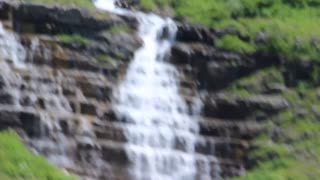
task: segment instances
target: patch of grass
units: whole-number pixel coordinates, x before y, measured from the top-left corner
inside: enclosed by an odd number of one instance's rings
[[[59,4],[60,5],[71,6],[75,6],[90,9],[95,9],[95,7],[91,0],[25,0],[25,2],[32,3],[39,3],[55,5]]]
[[[108,55],[99,55],[95,58],[99,61],[98,62],[109,65],[110,66],[117,66],[118,61],[114,60],[116,59]]]
[[[107,31],[111,33],[122,33],[120,32],[130,33],[134,32],[134,30],[128,26],[126,25],[122,25],[118,26],[113,26],[109,29]]]
[[[140,2],[140,6],[145,10],[155,10],[157,7],[156,3],[154,2],[156,1],[146,0],[141,0]]]
[[[270,68],[264,69],[257,72],[246,77],[244,77],[240,79],[235,82],[229,87],[225,90],[228,92],[236,95],[245,96],[257,94],[262,94],[268,91],[277,86],[284,86],[284,77],[283,77],[281,72],[281,68],[277,67],[272,67]]]
[[[230,51],[241,53],[251,53],[255,52],[255,47],[253,46],[249,43],[243,41],[238,37],[234,35],[226,35],[218,42],[217,46],[218,48]]]
[[[161,9],[165,7],[170,7],[174,1],[175,0],[140,0],[140,5],[142,8],[142,9],[150,11],[154,11],[158,9]]]
[[[283,133],[280,138],[273,142],[267,133],[263,139],[257,139],[257,144],[260,148],[254,152],[251,156],[257,160],[257,166],[252,170],[248,171],[244,177],[232,178],[232,180],[306,180],[312,180],[320,177],[320,172],[318,168],[320,164],[320,145],[319,136],[314,135],[320,131],[320,123],[311,119],[314,119],[309,115],[301,118],[299,117],[291,111],[287,111],[274,118],[273,122],[281,126],[282,132]]]
[[[57,168],[51,165],[43,158],[35,155],[28,151],[23,144],[17,134],[12,131],[8,131],[4,132],[0,132],[0,177],[2,180],[17,179],[47,180],[75,180],[77,177],[69,176],[67,175]]]
[[[114,61],[114,58],[110,57],[112,56],[106,55],[100,55],[96,57],[98,61],[103,62],[110,62]]]
[[[292,158],[281,158],[265,163],[261,163],[258,168],[254,171],[253,172],[249,172],[246,176],[237,178],[233,178],[233,180],[310,180],[317,179],[320,175],[320,173],[317,166],[312,164],[308,164],[307,162],[297,160],[297,159],[290,157]]]
[[[76,43],[77,44],[83,44],[85,45],[90,43],[90,39],[87,38],[79,35],[71,35],[66,34],[62,35],[58,35],[57,38],[62,42],[68,44]]]

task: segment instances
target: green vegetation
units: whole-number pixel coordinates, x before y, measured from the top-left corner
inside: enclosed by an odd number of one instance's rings
[[[115,60],[116,59],[108,55],[99,55],[95,58],[99,61],[98,62],[112,66],[116,66],[118,62]]]
[[[217,46],[218,48],[230,51],[242,53],[251,53],[255,52],[255,47],[248,43],[243,41],[236,36],[234,35],[226,35],[218,42]]]
[[[314,97],[314,93],[309,91],[311,95],[304,99],[297,98],[296,100],[290,99],[294,109],[283,112],[271,120],[270,128],[275,127],[281,127],[282,131],[283,131],[280,137],[272,141],[270,137],[265,137],[258,139],[256,143],[261,147],[252,154],[252,158],[261,159],[258,162],[258,166],[253,170],[248,172],[246,176],[239,178],[234,178],[234,180],[303,180],[309,180],[318,179],[320,176],[319,165],[320,167],[320,142],[319,138],[320,124],[316,117],[314,110],[312,110],[311,106],[315,106],[312,102],[319,100]],[[320,106],[318,101],[316,106]],[[306,111],[303,114],[302,111]]]
[[[96,57],[98,61],[102,62],[106,62],[106,63],[114,61],[114,60],[111,56],[107,55],[100,55]]]
[[[259,158],[262,160],[258,161],[257,169],[256,167],[253,171],[249,171],[244,177],[233,178],[233,180],[308,180],[317,179],[320,175],[320,173],[318,169],[320,161],[312,160],[302,156],[304,156],[307,150],[298,145],[293,144],[291,145],[285,144],[282,142],[275,142],[271,141],[269,137],[264,136],[257,140],[257,143],[261,148],[253,154],[252,153],[252,158]],[[318,141],[318,144],[312,142],[312,146],[318,146],[318,153],[320,152],[319,149],[320,145]],[[306,140],[307,144],[310,144],[310,140]]]
[[[135,31],[127,25],[121,25],[119,26],[113,26],[109,29],[107,31],[111,33],[122,33],[120,32],[131,33]]]
[[[256,150],[250,155],[252,159],[257,159],[257,166],[243,177],[233,178],[235,180],[312,180],[320,177],[320,172],[317,167],[320,167],[320,123],[319,119],[320,115],[320,90],[311,76],[311,79],[299,80],[296,86],[291,87],[278,93],[288,100],[291,106],[288,110],[282,112],[266,121],[265,126],[269,129],[268,133],[263,134],[261,137],[255,140],[255,144],[260,148]],[[241,78],[228,88],[226,92],[239,96],[251,96],[257,94],[262,94],[275,84],[280,85],[285,87],[286,82],[282,72],[286,71],[285,67],[270,67],[272,68],[262,69],[247,77]],[[273,130],[277,131],[278,128],[278,133],[272,134]]]
[[[281,158],[265,163],[260,164],[259,168],[253,172],[249,172],[246,176],[238,178],[234,178],[234,180],[298,180],[317,179],[320,175],[318,168],[319,167],[312,164],[307,163],[309,162],[300,161],[292,157],[288,156],[288,157]]]
[[[77,178],[70,176],[67,175],[57,168],[51,165],[43,158],[35,155],[28,151],[24,146],[17,134],[11,131],[1,132],[0,133],[0,180],[10,180],[14,179],[19,180],[19,179],[46,180],[73,180]]]
[[[271,68],[264,69],[257,72],[249,76],[241,78],[230,86],[227,90],[227,92],[237,95],[242,96],[246,96],[258,94],[263,94],[273,89],[278,88],[285,87],[284,83],[284,79],[282,75],[281,68],[279,67],[269,67]]]
[[[78,35],[69,35],[66,34],[62,35],[58,35],[57,38],[62,42],[68,44],[74,43],[79,44],[83,44],[85,45],[90,43],[90,40],[85,37]]]
[[[202,24],[208,26],[218,28],[234,28],[246,39],[245,43],[251,45],[245,45],[246,49],[250,52],[254,49],[258,51],[273,53],[277,55],[286,57],[288,59],[306,59],[317,60],[320,55],[320,28],[318,25],[320,22],[320,0],[187,0],[142,0],[140,5],[143,9],[150,10],[160,9],[170,7],[174,10],[176,18],[194,23]],[[244,42],[239,43],[239,39],[228,37],[227,41],[229,45],[224,44],[219,46],[231,50],[243,51]],[[259,34],[265,34],[265,38],[263,43],[255,42]],[[234,47],[239,47],[240,50]]]
[[[95,9],[95,7],[91,0],[25,0],[25,2],[34,3],[39,3],[48,4],[57,5],[55,4],[70,6],[76,6],[89,9]]]

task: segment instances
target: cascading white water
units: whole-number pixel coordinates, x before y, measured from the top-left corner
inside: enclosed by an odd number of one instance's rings
[[[4,30],[2,23],[0,21],[0,47],[1,45],[0,52],[1,58],[4,58],[1,60],[10,61],[14,66],[18,67],[22,67],[24,66],[24,62],[21,60],[24,60],[26,56],[26,53],[23,47],[16,39],[16,38],[13,33],[8,32]]]
[[[153,14],[146,14],[139,12],[133,12],[115,7],[115,0],[97,0],[95,4],[99,8],[119,14],[135,16],[139,22],[139,35],[145,44],[136,52],[133,60],[128,68],[126,77],[114,95],[115,99],[113,105],[119,119],[126,123],[123,128],[128,140],[126,147],[126,151],[133,166],[129,170],[132,179],[140,180],[144,179],[149,180],[182,180],[211,179],[209,163],[203,158],[205,171],[201,177],[197,176],[197,171],[195,153],[195,142],[198,129],[198,122],[188,114],[188,108],[186,104],[179,94],[179,83],[177,79],[178,73],[174,66],[165,62],[166,55],[168,55],[175,37],[177,28],[174,22],[169,18],[163,18]],[[177,148],[182,145],[182,150]]]

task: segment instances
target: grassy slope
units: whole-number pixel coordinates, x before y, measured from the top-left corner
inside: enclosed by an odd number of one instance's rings
[[[174,10],[176,18],[213,27],[231,27],[236,29],[242,34],[241,38],[234,37],[233,45],[229,45],[225,43],[220,43],[226,45],[218,47],[230,50],[230,46],[236,46],[246,44],[246,46],[254,47],[258,51],[265,51],[275,53],[291,59],[308,59],[317,60],[320,55],[320,45],[317,41],[318,37],[320,40],[320,29],[318,25],[320,22],[320,12],[320,0],[187,0],[141,0],[141,7],[147,10],[152,10],[170,7]],[[267,33],[269,37],[266,44],[259,44],[255,43],[255,38],[259,32],[263,32]],[[252,52],[252,48],[247,48],[249,54]],[[240,38],[243,42],[239,44]]]
[[[51,165],[43,158],[35,155],[30,152],[26,149],[18,136],[12,131],[6,132],[0,132],[0,179],[3,180],[15,179],[17,180],[21,179],[40,180],[73,180],[77,178],[71,176],[67,176],[67,175],[57,168]]]
[[[156,10],[170,8],[174,10],[176,18],[193,23],[201,24],[211,27],[231,27],[237,30],[241,36],[229,35],[221,39],[216,46],[219,48],[242,53],[265,52],[272,53],[284,57],[288,60],[309,60],[319,62],[320,58],[320,16],[320,0],[187,0],[141,0],[141,7],[147,10]],[[316,67],[310,74],[310,79],[297,80],[297,84],[291,86],[281,94],[292,104],[290,108],[265,122],[271,131],[255,141],[261,148],[252,154],[252,158],[259,160],[256,168],[248,172],[246,176],[234,179],[249,180],[314,180],[320,178],[320,132],[320,91],[319,87],[320,81],[320,68]],[[232,84],[226,91],[239,96],[248,96],[265,93],[267,89],[277,86],[287,87],[282,71],[288,70],[285,64],[278,67],[273,67],[259,71]],[[268,35],[264,43],[255,42],[257,35],[263,33]]]

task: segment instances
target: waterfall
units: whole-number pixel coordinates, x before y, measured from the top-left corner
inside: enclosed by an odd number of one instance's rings
[[[3,27],[2,23],[0,21],[0,53],[2,60],[11,62],[14,66],[19,67],[23,67],[24,65],[24,61],[26,57],[26,52],[23,47],[17,40],[13,33],[7,32]]]
[[[157,15],[131,11],[115,7],[115,0],[97,0],[95,3],[97,7],[118,14],[133,16],[137,18],[139,23],[139,35],[144,43],[142,47],[136,51],[134,58],[130,64],[125,78],[118,88],[114,93],[113,107],[119,119],[123,125],[123,130],[127,137],[128,141],[125,146],[127,154],[131,162],[131,166],[128,171],[133,180],[178,180],[213,179],[210,175],[210,166],[207,160],[202,158],[202,172],[198,172],[196,164],[195,145],[199,127],[196,117],[191,116],[184,99],[180,96],[179,91],[178,72],[174,66],[166,62],[169,53],[177,31],[177,27],[171,18],[163,18]]]

